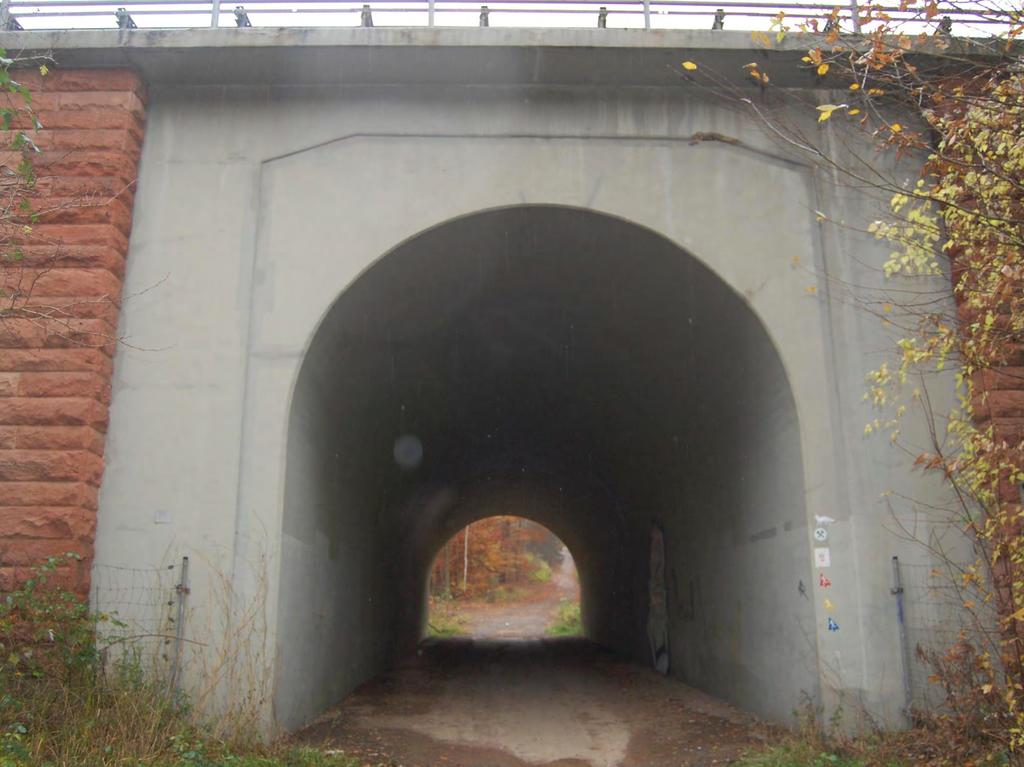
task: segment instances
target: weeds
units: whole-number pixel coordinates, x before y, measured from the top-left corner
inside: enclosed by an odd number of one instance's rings
[[[1002,742],[995,741],[983,730],[966,730],[960,714],[951,715],[948,709],[942,713],[918,713],[913,727],[905,731],[875,732],[854,737],[845,735],[842,729],[842,706],[826,721],[822,721],[822,709],[806,697],[803,704],[794,714],[794,729],[775,736],[770,747],[750,751],[735,763],[736,767],[1007,767],[1023,764]],[[961,696],[959,672],[936,664],[935,669],[953,695]],[[981,712],[976,715],[979,722],[985,715]]]
[[[427,636],[431,637],[446,638],[460,635],[464,633],[465,623],[453,599],[449,597],[431,597],[429,601],[429,619],[427,625]]]
[[[158,669],[146,667],[142,654],[121,639],[114,648],[97,629],[104,622],[118,623],[114,617],[92,614],[83,598],[58,586],[59,578],[77,556],[53,557],[0,601],[0,767],[295,767],[359,767],[360,762],[339,754],[264,744],[246,732],[228,733],[218,726],[216,738],[183,697],[174,695]]]
[[[555,621],[548,628],[548,633],[553,636],[582,636],[582,628],[580,603],[562,598]]]
[[[865,763],[855,758],[847,758],[831,752],[818,750],[807,744],[800,744],[795,744],[773,747],[765,751],[749,753],[733,764],[737,767],[866,767]]]

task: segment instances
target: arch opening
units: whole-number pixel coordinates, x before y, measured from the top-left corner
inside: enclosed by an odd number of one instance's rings
[[[581,209],[524,206],[472,214],[423,232],[379,260],[341,294],[312,339],[295,386],[289,421],[278,619],[275,714],[286,728],[303,723],[414,648],[425,624],[425,576],[438,549],[469,522],[494,515],[523,514],[551,530],[573,551],[582,586],[584,632],[593,641],[769,718],[784,720],[803,695],[818,696],[812,605],[798,589],[811,581],[797,412],[785,371],[767,332],[749,306],[722,279],[674,243],[635,224]]]
[[[522,516],[489,516],[469,524],[447,540],[435,555],[427,574],[427,597],[428,611],[422,636],[433,638],[470,637],[474,639],[526,639],[550,636],[582,636],[580,589],[574,558],[566,545],[549,529]]]

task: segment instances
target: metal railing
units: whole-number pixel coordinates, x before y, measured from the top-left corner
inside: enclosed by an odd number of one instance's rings
[[[255,26],[291,27],[308,26],[381,26],[497,26],[532,27],[563,26],[608,28],[609,24],[630,28],[657,29],[764,29],[783,11],[788,24],[823,18],[838,8],[837,22],[844,31],[860,31],[856,0],[841,4],[813,2],[742,2],[735,0],[599,0],[595,3],[578,0],[492,0],[484,5],[462,0],[372,0],[371,4],[341,0],[244,0],[244,5],[223,7],[220,0],[139,0],[112,2],[93,0],[0,0],[0,22],[7,30],[91,28],[187,28],[233,26],[244,28]],[[1014,22],[1014,11],[989,4],[959,3],[938,8],[938,14],[926,15],[923,8],[901,8],[895,5],[886,9],[895,22],[914,25],[922,30],[983,29]]]

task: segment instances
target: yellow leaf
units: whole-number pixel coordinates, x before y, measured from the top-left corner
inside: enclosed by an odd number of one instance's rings
[[[696,70],[698,68],[697,64],[691,61],[682,61],[682,67],[687,70],[690,71]]]
[[[891,125],[891,131],[894,133],[898,133],[902,131],[902,127],[899,123],[895,123]]]
[[[805,63],[812,63],[812,59],[808,56],[803,56],[805,57],[802,57],[801,61]]]
[[[48,74],[49,70],[46,64],[42,64],[39,68],[40,75],[45,77]]]
[[[757,44],[761,46],[770,48],[772,44],[771,38],[763,32],[756,31],[751,33],[752,40]]]
[[[848,111],[848,115],[854,116],[860,114],[861,110],[858,108],[853,108]]]
[[[817,293],[817,287],[813,285],[812,285],[805,287],[805,292],[808,294],[813,295]]]
[[[830,118],[833,112],[840,109],[844,109],[848,106],[844,104],[839,105],[826,104],[815,107],[820,113],[818,119],[818,123],[826,121]]]
[[[854,91],[859,90],[861,86],[860,87],[859,83],[854,82],[849,86],[849,90]]]
[[[991,693],[993,688],[992,684],[987,683],[980,686],[983,694],[987,695]]]
[[[892,311],[893,307],[894,306],[890,303],[884,303],[882,306],[882,310],[887,313]]]
[[[823,63],[818,66],[817,71],[818,76],[824,76],[829,70],[829,63]]]

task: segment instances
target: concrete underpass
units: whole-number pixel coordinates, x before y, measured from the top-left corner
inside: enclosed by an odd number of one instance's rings
[[[674,675],[763,716],[783,720],[800,692],[817,695],[812,605],[798,590],[813,578],[806,558],[802,471],[796,411],[785,373],[766,331],[741,298],[683,250],[641,227],[604,215],[560,207],[523,206],[470,215],[422,233],[387,254],[338,297],[308,348],[293,398],[289,426],[279,627],[280,656],[276,705],[286,720],[306,720],[414,648],[423,631],[426,571],[441,544],[469,521],[497,514],[518,514],[542,523],[567,542],[579,566],[585,633],[596,642],[643,663],[653,658],[650,619],[651,578],[662,577],[668,600],[668,663]],[[397,465],[392,447],[403,435],[420,441],[423,458],[414,467]],[[664,573],[652,572],[652,530],[664,530]]]
[[[911,471],[913,456],[863,432],[877,413],[863,400],[865,375],[893,339],[874,315],[844,300],[844,286],[880,286],[887,247],[863,232],[879,210],[774,138],[749,110],[680,77],[680,61],[698,61],[754,100],[763,98],[743,68],[756,55],[797,104],[838,102],[800,62],[807,46],[787,38],[771,50],[753,50],[747,33],[598,30],[381,29],[251,30],[18,32],[25,49],[54,51],[68,67],[136,67],[147,86],[145,133],[132,218],[116,357],[95,544],[95,569],[112,585],[93,602],[113,609],[130,586],[117,573],[151,573],[191,557],[181,668],[182,687],[215,712],[245,708],[267,733],[291,732],[415,660],[424,625],[427,569],[442,544],[470,521],[497,514],[525,516],[550,528],[571,550],[581,577],[586,644],[552,658],[585,690],[589,659],[611,658],[658,684],[686,685],[754,715],[785,724],[803,700],[842,713],[847,727],[905,722],[900,633],[890,581],[893,555],[928,571],[921,548],[893,534],[893,520],[930,536],[927,520],[885,497],[942,504],[942,487]],[[826,141],[841,124],[763,97],[791,123]],[[118,607],[124,619],[160,629],[164,603]],[[422,658],[459,669],[457,647]],[[642,716],[651,727],[675,727],[653,704]],[[927,437],[909,413],[902,434],[911,444]],[[918,173],[913,158],[878,157],[901,172]],[[829,228],[819,212],[847,225]]]

